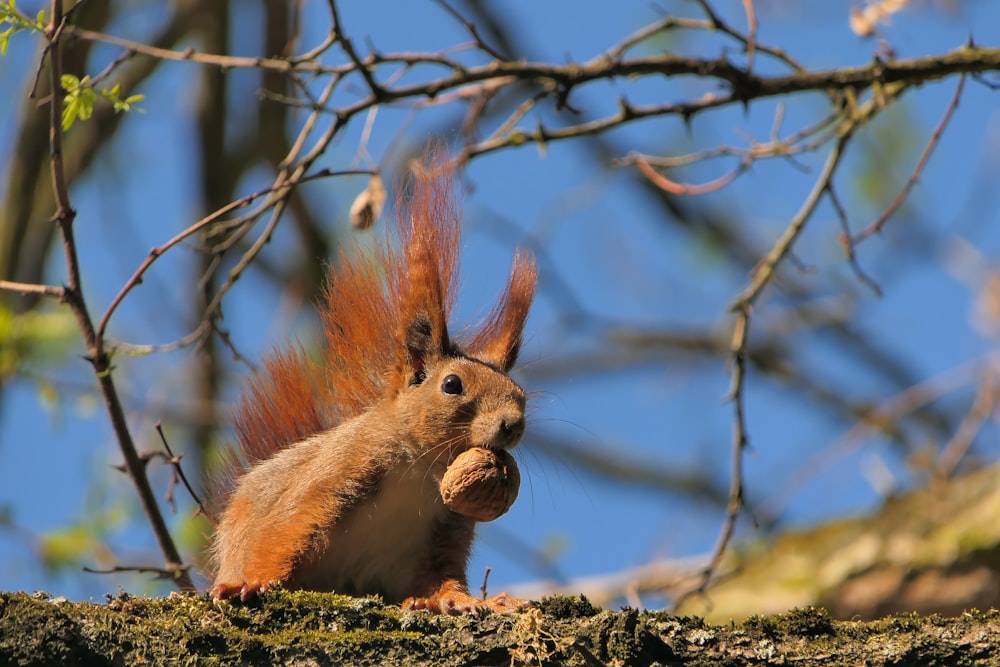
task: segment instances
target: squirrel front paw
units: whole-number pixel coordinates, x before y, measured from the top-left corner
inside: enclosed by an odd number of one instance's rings
[[[216,600],[224,600],[238,596],[243,603],[254,598],[260,593],[270,591],[270,584],[257,581],[237,581],[235,582],[225,582],[217,584],[210,589],[210,593]]]

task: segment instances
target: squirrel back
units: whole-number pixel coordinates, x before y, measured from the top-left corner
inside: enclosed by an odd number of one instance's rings
[[[509,284],[483,323],[461,344],[449,337],[447,321],[455,299],[460,225],[452,168],[441,158],[430,158],[417,170],[408,196],[401,196],[397,224],[373,253],[343,252],[329,274],[320,314],[325,337],[317,360],[300,346],[272,354],[245,391],[234,420],[238,436],[238,451],[223,489],[225,506],[213,545],[218,574],[213,591],[220,597],[252,594],[272,583],[357,594],[380,594],[394,602],[411,595],[412,606],[462,611],[482,605],[468,594],[464,570],[473,534],[473,521],[444,507],[436,484],[447,465],[468,448],[481,447],[500,452],[516,445],[524,429],[524,391],[506,375],[515,363],[536,280],[535,263],[525,251],[515,253]],[[487,606],[502,608],[507,602],[495,600]]]

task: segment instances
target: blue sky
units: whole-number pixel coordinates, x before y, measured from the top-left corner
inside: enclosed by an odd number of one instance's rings
[[[468,171],[463,282],[456,319],[471,323],[502,285],[514,243],[535,240],[544,249],[540,293],[528,326],[521,378],[533,393],[531,428],[644,465],[707,471],[723,488],[727,482],[733,408],[725,401],[730,377],[723,361],[649,363],[595,380],[586,371],[550,382],[532,381],[531,369],[571,351],[599,351],[601,338],[561,322],[559,284],[565,284],[589,312],[638,329],[728,327],[727,305],[746,282],[745,272],[726,264],[712,247],[697,247],[637,194],[621,171],[596,168],[572,142],[498,152],[474,162]],[[795,250],[812,272],[795,275],[817,303],[833,309],[849,302],[855,329],[914,369],[918,379],[933,378],[994,348],[970,323],[975,294],[952,260],[965,247],[957,266],[975,270],[974,256],[991,263],[1000,243],[995,181],[1000,125],[996,92],[969,81],[959,109],[904,210],[882,234],[859,247],[859,261],[885,290],[880,299],[855,280],[837,241],[841,229],[831,206],[822,205]],[[45,589],[74,598],[96,597],[119,588],[163,592],[140,577],[108,578],[71,571],[53,579],[35,562],[27,543],[43,533],[72,525],[97,507],[134,511],[134,495],[126,481],[106,471],[119,457],[86,365],[71,356],[7,383],[0,421],[0,505],[9,507],[17,529],[0,531],[0,588]],[[469,579],[476,583],[488,564],[495,591],[544,577],[533,550],[553,555],[559,574],[568,579],[620,570],[652,560],[705,554],[715,540],[723,512],[684,498],[611,483],[532,450],[530,436],[519,450],[524,480],[519,501],[505,518],[483,527]],[[150,249],[201,217],[194,194],[192,104],[197,65],[166,65],[143,91],[146,113],[133,115],[96,172],[75,185],[72,196],[91,310],[100,313]],[[751,375],[746,394],[752,450],[747,455],[747,489],[753,504],[779,493],[789,526],[873,508],[880,498],[875,478],[884,466],[903,487],[920,481],[900,455],[877,436],[845,441],[843,424],[804,406],[795,392]],[[874,219],[901,186],[952,96],[956,80],[916,88],[857,137],[836,184],[856,230]],[[559,62],[592,57],[664,12],[699,17],[696,3],[542,3],[510,2],[511,22],[532,59]],[[848,2],[790,3],[758,1],[761,42],[780,45],[809,67],[828,68],[869,63],[878,44],[849,32]],[[810,174],[785,161],[761,162],[710,201],[721,209],[739,211],[747,234],[763,250],[769,248],[801,203],[826,155],[802,156]],[[925,2],[894,17],[883,33],[902,59],[946,52],[973,35],[980,44],[997,46],[1000,4]],[[649,152],[674,153],[768,138],[776,110],[775,100],[700,116],[688,128],[672,119],[615,130],[616,144]],[[366,2],[343,7],[345,27],[359,45],[368,37],[382,50],[436,50],[468,39],[461,27],[430,3]],[[165,257],[114,318],[111,336],[134,343],[166,343],[187,331],[177,317],[190,295],[177,282],[194,257],[183,247]],[[143,446],[155,446],[154,424],[178,396],[192,357],[185,351],[119,360],[119,382],[134,433]],[[293,335],[308,335],[308,321],[251,273],[226,305],[226,322],[240,350],[254,358]],[[820,336],[806,334],[788,341],[814,374],[859,400],[879,403],[897,393]],[[602,83],[574,98],[590,114],[611,113],[621,95],[638,104],[701,95],[703,84],[687,80]],[[119,563],[158,562],[154,542],[140,516],[115,524],[107,547]],[[18,35],[0,66],[0,88],[7,99],[21,99],[38,45],[29,35]],[[364,181],[345,179],[309,185],[309,197],[330,212],[330,234],[346,235],[345,213]],[[380,161],[397,142],[410,112],[382,110],[374,122],[368,153]],[[823,114],[820,95],[783,99],[786,134]],[[363,123],[354,122],[317,166],[343,169],[354,161]],[[691,31],[665,45],[680,52],[716,56],[723,41]],[[316,44],[326,32],[325,3],[311,2],[302,45]],[[113,32],[140,40],[153,24],[143,6]],[[788,306],[767,292],[753,323],[765,330]],[[440,126],[442,116],[425,111],[406,129],[405,140],[419,144],[428,128]],[[280,232],[267,252],[318,262]],[[684,172],[688,181],[708,181],[733,167],[720,161]],[[991,424],[978,442],[983,459],[997,457],[996,430]],[[745,25],[741,1],[715,3],[734,26]],[[239,185],[244,194],[267,184],[268,174],[260,169]],[[18,105],[0,105],[0,128],[14,128]],[[893,189],[871,193],[865,177],[881,170],[885,180]],[[60,388],[53,404],[41,400],[39,375]],[[48,282],[59,283],[65,266],[53,256]],[[931,247],[913,253],[915,236],[930,231]],[[95,69],[119,54],[111,47],[98,51]],[[805,474],[815,456],[830,456],[818,474]],[[12,129],[0,131],[0,146],[10,151]],[[948,400],[970,401],[969,383]],[[257,30],[251,16],[241,19],[248,35]],[[253,96],[253,86],[243,85],[233,95]],[[763,71],[781,71],[758,54]],[[154,479],[162,492],[167,476],[158,472]],[[155,288],[164,300],[143,297]]]

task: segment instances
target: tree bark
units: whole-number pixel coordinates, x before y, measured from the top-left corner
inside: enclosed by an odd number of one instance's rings
[[[405,612],[376,600],[350,598],[329,594],[275,591],[249,604],[214,602],[205,595],[187,594],[151,599],[122,594],[103,604],[71,602],[44,594],[0,593],[0,664],[41,665],[179,664],[314,665],[707,665],[711,666],[789,664],[828,665],[994,665],[1000,663],[1000,612],[971,612],[952,618],[907,615],[866,622],[833,621],[825,612],[811,608],[771,617],[755,617],[738,624],[712,626],[695,617],[678,617],[659,612],[601,611],[582,598],[552,597],[515,614],[445,617],[423,612]]]

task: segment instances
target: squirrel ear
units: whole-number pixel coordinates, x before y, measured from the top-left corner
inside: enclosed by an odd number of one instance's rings
[[[421,311],[414,314],[404,333],[404,343],[407,371],[411,383],[420,378],[433,359],[441,355],[446,345],[447,334],[443,331],[436,331],[431,319],[426,312]]]
[[[537,269],[534,259],[529,252],[519,248],[514,257],[509,285],[490,314],[469,345],[470,355],[497,367],[508,373],[516,362],[522,340],[522,334],[534,293],[537,277]]]

